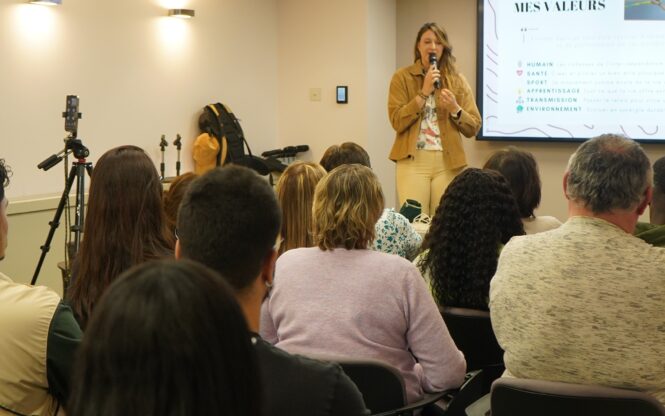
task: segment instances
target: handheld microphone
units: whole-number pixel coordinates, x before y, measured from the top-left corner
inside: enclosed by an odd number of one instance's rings
[[[432,65],[438,68],[436,53],[432,52],[430,53],[429,54],[429,59],[430,65]],[[437,90],[441,88],[441,83],[440,79],[436,79],[434,82],[434,86]]]

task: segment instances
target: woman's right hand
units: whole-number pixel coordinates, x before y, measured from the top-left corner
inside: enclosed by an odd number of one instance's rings
[[[441,75],[439,69],[432,65],[429,68],[425,76],[422,89],[421,91],[424,95],[428,96],[433,93],[435,89],[434,84],[436,80],[440,79]]]

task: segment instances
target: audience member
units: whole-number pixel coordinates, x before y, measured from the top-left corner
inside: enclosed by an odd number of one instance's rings
[[[541,182],[536,161],[532,153],[510,146],[492,154],[483,167],[483,169],[489,169],[497,171],[506,179],[517,202],[526,234],[533,234],[556,228],[562,224],[557,218],[550,216],[536,216],[534,212],[541,202]]]
[[[353,142],[345,142],[340,145],[332,145],[325,151],[319,163],[329,172],[335,168],[343,164],[359,164],[371,168],[369,155],[364,148]]]
[[[406,217],[391,208],[385,208],[375,226],[375,238],[372,244],[374,250],[397,255],[410,259],[415,258],[423,238],[414,228]],[[334,145],[329,147],[324,154],[320,162],[323,167],[329,172],[338,166],[345,164],[359,164],[371,168],[369,154],[359,145],[352,142],[346,142],[339,145]]]
[[[415,262],[430,285],[434,297],[439,305],[488,310],[490,280],[496,271],[500,250],[511,237],[524,234],[519,211],[515,200],[504,178],[495,171],[468,168],[455,177],[444,193],[422,247],[424,251]]]
[[[157,171],[148,155],[139,147],[127,145],[114,148],[103,154],[98,161],[91,176],[87,214],[84,227],[85,234],[78,254],[73,265],[72,283],[68,291],[68,300],[81,327],[85,327],[95,305],[107,287],[124,271],[132,266],[148,260],[172,256],[174,236],[168,232],[162,202],[162,188]]]
[[[496,274],[491,282],[490,305],[492,324],[499,343],[504,350],[507,376],[637,389],[650,392],[665,404],[665,316],[662,312],[665,295],[665,250],[650,245],[632,235],[637,220],[647,207],[652,195],[649,160],[637,142],[616,135],[608,134],[591,139],[580,146],[570,159],[564,178],[564,191],[568,200],[569,218],[562,226],[549,232],[513,238],[503,249]]]
[[[188,172],[176,177],[170,184],[169,188],[163,195],[163,202],[166,218],[167,225],[169,229],[169,233],[174,236],[176,225],[177,215],[179,206],[184,195],[190,184],[198,176],[194,173]]]
[[[283,240],[279,250],[280,255],[285,251],[296,248],[313,246],[312,229],[312,204],[315,186],[326,173],[322,166],[315,163],[296,161],[287,167],[280,177],[276,187],[277,198],[282,210],[282,222],[281,235]]]
[[[274,265],[278,248],[275,243],[279,235],[281,214],[275,194],[268,183],[249,169],[232,165],[210,171],[192,183],[182,202],[178,219],[178,231],[179,239],[176,243],[176,257],[196,260],[221,273],[234,289],[251,331],[258,332],[261,304],[273,282]],[[338,365],[291,355],[274,347],[255,334],[252,338],[258,357],[265,398],[264,416],[330,415],[350,416],[367,414],[360,392]]]
[[[45,287],[35,287],[14,283],[9,277],[0,273],[0,371],[0,413],[16,415],[55,415],[67,401],[70,389],[70,375],[75,351],[83,335],[73,316],[70,308],[63,303],[58,295]],[[8,220],[7,216],[8,202],[4,188],[8,185],[10,170],[0,158],[0,260],[4,259],[8,243]]]
[[[653,195],[649,209],[650,219],[649,223],[638,222],[634,234],[639,238],[654,246],[665,247],[665,157],[662,157],[653,164]]]
[[[98,305],[88,326],[77,364],[68,414],[72,416],[107,415],[141,416],[150,415],[260,415],[261,392],[256,355],[250,340],[246,322],[230,288],[215,272],[197,263],[186,261],[171,261],[145,263],[128,270],[110,286]]]
[[[318,183],[314,203],[315,239],[319,247],[295,249],[284,253],[277,262],[274,286],[262,309],[261,333],[266,340],[290,352],[313,356],[335,356],[349,358],[374,359],[386,362],[402,373],[409,402],[416,401],[425,392],[441,391],[459,386],[464,379],[465,363],[463,355],[456,347],[423,280],[415,267],[404,258],[366,249],[374,237],[374,226],[383,209],[383,196],[378,179],[369,168],[356,164],[338,166]]]

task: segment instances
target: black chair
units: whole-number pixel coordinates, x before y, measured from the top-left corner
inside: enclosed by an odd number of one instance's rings
[[[441,307],[440,311],[452,338],[459,349],[464,353],[467,363],[467,371],[472,371],[489,367],[503,366],[503,351],[499,345],[494,334],[491,324],[489,312],[480,310],[454,307]]]
[[[482,370],[478,370],[468,374],[464,383],[460,388],[438,393],[426,393],[422,399],[411,404],[407,404],[404,382],[400,373],[394,368],[382,362],[363,360],[336,360],[362,393],[367,408],[376,416],[412,415],[414,410],[422,409],[421,416],[465,416],[465,408],[485,394],[483,390],[486,383]]]
[[[400,372],[391,366],[380,361],[366,360],[334,360],[340,364],[344,371],[356,385],[363,396],[367,408],[371,410],[372,415],[383,416],[412,415],[414,410],[428,407],[444,397],[446,392],[426,394],[424,398],[414,403],[407,404],[405,386]],[[423,410],[423,415],[437,415],[437,409]]]
[[[510,378],[500,378],[493,383],[491,393],[491,416],[562,416],[665,416],[665,408],[654,397],[642,392],[594,385],[584,385],[538,380]]]

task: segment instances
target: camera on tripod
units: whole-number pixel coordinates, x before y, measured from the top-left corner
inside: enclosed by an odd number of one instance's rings
[[[73,248],[73,254],[77,253],[80,245],[84,222],[85,208],[85,174],[92,175],[92,164],[85,159],[89,156],[89,151],[77,137],[78,121],[82,116],[79,110],[79,97],[75,95],[66,95],[66,110],[61,114],[65,120],[65,130],[70,134],[64,139],[65,147],[58,154],[54,154],[40,163],[37,168],[46,171],[56,165],[71,152],[77,160],[73,162],[65,183],[65,187],[54,216],[53,220],[49,223],[50,227],[45,244],[40,247],[41,253],[31,284],[35,284],[46,256],[50,248],[51,242],[56,230],[60,223],[60,219],[64,209],[68,205],[70,189],[76,182],[75,215],[74,223],[69,228],[69,232],[74,235]]]

